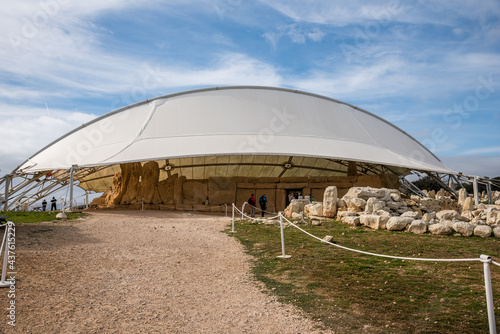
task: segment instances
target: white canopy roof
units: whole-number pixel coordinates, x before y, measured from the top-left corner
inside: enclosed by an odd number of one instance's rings
[[[354,106],[323,96],[280,88],[260,87],[221,87],[190,91],[159,97],[116,110],[85,124],[55,141],[38,152],[21,165],[17,170],[27,173],[39,171],[68,169],[73,165],[84,167],[111,165],[127,162],[214,156],[249,156],[256,155],[310,157],[356,161],[419,170],[455,174],[424,146],[399,128],[375,115]]]

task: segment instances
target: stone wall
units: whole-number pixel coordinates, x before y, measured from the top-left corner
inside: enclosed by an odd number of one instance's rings
[[[106,191],[101,198],[95,200],[94,204],[107,207],[139,205],[143,202],[148,205],[158,205],[162,208],[172,210],[187,210],[212,211],[204,206],[214,207],[213,211],[217,211],[216,207],[234,202],[240,208],[253,192],[257,200],[263,193],[268,198],[268,210],[284,210],[287,203],[286,190],[300,190],[304,196],[312,193],[313,199],[322,200],[325,189],[329,186],[337,186],[339,198],[346,194],[349,189],[356,186],[365,186],[391,188],[399,188],[399,181],[397,175],[369,175],[326,177],[260,177],[211,177],[206,180],[189,180],[184,176],[173,174],[163,180],[159,180],[159,166],[155,161],[144,163],[130,163],[120,165],[122,171],[115,174],[113,181],[113,186]]]

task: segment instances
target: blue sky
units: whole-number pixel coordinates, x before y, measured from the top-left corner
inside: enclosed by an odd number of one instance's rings
[[[195,88],[230,85],[260,85],[293,88],[324,95],[359,106],[392,122],[426,145],[452,169],[469,174],[494,177],[500,174],[500,1],[346,1],[268,0],[264,1],[214,0],[129,1],[125,0],[71,2],[67,0],[25,1],[3,4],[0,16],[0,129],[3,143],[0,147],[0,175],[7,173],[48,143],[81,124],[117,108],[153,97]]]

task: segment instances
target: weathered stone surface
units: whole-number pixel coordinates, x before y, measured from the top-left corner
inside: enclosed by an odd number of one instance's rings
[[[423,220],[414,220],[410,225],[408,231],[415,234],[423,234],[427,232],[427,222]]]
[[[365,210],[368,214],[369,213],[375,212],[379,210],[382,210],[386,205],[386,203],[382,200],[378,199],[374,197],[371,197],[366,201]]]
[[[496,227],[492,229],[494,230],[493,231],[494,237],[499,238],[500,238],[500,227]]]
[[[490,237],[492,232],[492,228],[490,226],[486,225],[477,225],[474,229],[474,235],[477,236],[484,238]]]
[[[474,232],[474,227],[473,225],[466,222],[460,221],[456,221],[458,222],[454,222],[453,229],[459,233],[463,236],[468,237],[472,236]]]
[[[430,225],[429,224],[428,229],[431,234],[438,235],[448,235],[452,233],[452,228],[447,225],[443,223],[438,223],[436,224]]]
[[[337,212],[337,187],[335,186],[330,186],[328,187],[327,187],[324,193],[323,200],[323,216],[331,218],[335,217],[335,216]]]
[[[311,225],[316,226],[321,226],[322,224],[321,220],[315,219],[314,218],[311,222]]]
[[[365,200],[367,200],[371,197],[380,198],[384,198],[385,194],[384,190],[376,188],[366,187],[353,187],[347,192],[346,196],[347,195],[354,198],[361,198]]]
[[[488,211],[486,215],[486,223],[489,225],[495,225],[500,224],[500,211]]]
[[[297,212],[293,212],[291,215],[291,218],[295,219],[299,219],[302,218],[302,214]]]
[[[177,178],[176,178],[174,182],[174,205],[183,204],[183,185],[186,181],[187,180],[186,176],[182,176]]]
[[[388,211],[384,210],[377,210],[379,211],[374,212],[378,215],[386,217],[390,217],[394,216]]]
[[[206,202],[208,197],[208,186],[206,182],[189,180],[189,181],[184,182],[183,187],[183,204],[201,204]]]
[[[359,226],[360,224],[360,217],[358,216],[345,216],[341,218],[341,222],[344,223],[348,224],[352,226]]]
[[[469,211],[474,210],[474,206],[473,199],[471,197],[467,197],[464,201],[462,208],[463,211]]]
[[[413,219],[414,218],[406,217],[390,217],[386,225],[386,229],[392,231],[400,231],[406,229],[407,226],[412,223]]]
[[[304,207],[304,211],[307,216],[323,216],[323,206],[322,202],[316,202],[307,205]]]
[[[286,217],[290,217],[294,218],[293,214],[296,213],[300,213],[305,209],[303,208],[311,202],[307,199],[292,199],[292,200],[288,206],[284,211],[285,218]],[[300,217],[302,217],[301,213]]]
[[[287,202],[286,195],[286,190],[284,189],[277,189],[276,192],[276,210],[279,211],[283,211],[286,207],[286,200]]]
[[[232,182],[229,177],[210,177],[208,180],[208,192],[209,204],[212,205],[231,204],[235,202],[236,198],[236,184]]]
[[[338,211],[337,216],[337,218],[341,218],[347,216],[357,216],[357,213],[352,211]]]
[[[458,195],[459,193],[458,204],[462,207],[465,201],[468,196],[468,195],[467,191],[463,188],[461,188],[460,190],[459,188]]]
[[[363,226],[364,225],[373,229],[384,229],[386,228],[386,224],[389,219],[389,217],[385,217],[376,215],[362,215],[358,218],[360,218],[360,222]]]
[[[174,189],[175,181],[178,177],[178,174],[173,174],[168,178],[159,182],[157,188],[158,186],[158,192],[162,202],[165,204],[174,204]]]
[[[401,213],[401,217],[405,217],[410,218],[413,220],[416,220],[420,218],[420,214],[419,212],[411,211],[407,211],[402,214]]]
[[[424,213],[424,215],[422,217],[423,220],[427,222],[430,222],[431,220],[436,218],[436,214],[435,212],[431,212],[429,213]]]
[[[136,200],[138,193],[139,180],[142,174],[142,166],[140,162],[135,162],[133,163],[122,164],[120,165],[122,172],[122,178],[123,196],[120,204],[128,204],[132,203]]]
[[[389,194],[391,195],[390,196],[392,200],[396,202],[400,202],[402,199],[399,193],[397,192],[393,192]]]
[[[402,204],[401,202],[392,201],[388,201],[390,202],[387,202],[387,207],[391,209],[392,210],[396,210],[400,208]]]
[[[462,218],[461,216],[457,211],[453,210],[444,210],[437,212],[436,215],[437,218],[443,220],[454,220],[452,219],[462,220]]]
[[[360,198],[352,198],[348,201],[347,206],[348,204],[348,210],[351,211],[360,212],[364,211],[366,205],[366,201],[364,199]]]
[[[142,166],[142,170],[141,179],[138,188],[137,200],[144,200],[144,203],[161,204],[158,203],[159,199],[158,191],[157,186],[159,179],[159,167],[157,161],[149,161]],[[153,200],[157,200],[157,203]]]

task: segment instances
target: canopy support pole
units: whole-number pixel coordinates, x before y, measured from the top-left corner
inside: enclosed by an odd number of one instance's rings
[[[491,181],[487,181],[487,187],[488,197],[488,201],[490,205],[493,204],[492,190],[491,185]]]
[[[476,206],[479,205],[478,187],[478,178],[475,174],[473,181],[473,185],[474,197],[475,204]]]
[[[4,203],[4,211],[8,211],[8,204],[9,194],[10,180],[10,176],[8,173],[5,177],[5,186]]]

